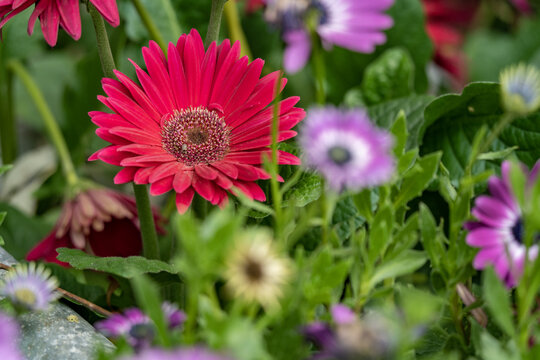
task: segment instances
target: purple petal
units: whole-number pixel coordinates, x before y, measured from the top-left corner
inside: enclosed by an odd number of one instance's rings
[[[304,29],[286,32],[283,36],[285,43],[286,41],[287,46],[284,53],[284,69],[289,73],[294,74],[303,68],[306,64],[309,58],[311,51],[311,47],[310,36]]]
[[[332,317],[335,323],[339,325],[343,325],[348,324],[355,322],[357,318],[355,313],[351,309],[345,305],[341,304],[337,304],[332,306],[331,311]]]

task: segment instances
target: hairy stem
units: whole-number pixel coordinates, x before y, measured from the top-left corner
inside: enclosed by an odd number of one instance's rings
[[[222,16],[224,6],[227,0],[212,0],[212,6],[211,11],[208,28],[205,40],[205,46],[206,48],[213,42],[218,40],[219,33]]]
[[[138,215],[140,223],[140,228],[143,244],[143,252],[146,258],[159,259],[159,246],[152,212],[146,185],[138,185],[133,182],[133,188],[136,200]],[[95,28],[99,55],[104,75],[112,78],[114,75],[115,64],[103,19],[92,4],[88,4],[88,8]]]

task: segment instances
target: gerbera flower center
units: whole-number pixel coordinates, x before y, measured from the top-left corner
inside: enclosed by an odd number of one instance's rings
[[[22,304],[26,304],[30,306],[34,305],[36,303],[37,299],[36,294],[31,290],[26,288],[22,288],[14,291],[15,298]]]
[[[192,166],[202,164],[209,164],[223,159],[229,150],[230,132],[222,117],[217,112],[209,110],[203,107],[190,108],[177,111],[167,116],[163,123],[161,135],[163,149],[188,166]]]
[[[253,282],[258,282],[262,280],[264,273],[261,263],[252,259],[248,259],[245,264],[244,269],[244,271],[249,280]]]
[[[328,151],[328,155],[331,160],[336,164],[340,166],[342,166],[348,163],[352,158],[351,152],[347,148],[340,146],[332,146]]]

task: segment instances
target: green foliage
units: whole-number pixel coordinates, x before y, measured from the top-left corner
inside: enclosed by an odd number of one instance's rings
[[[78,249],[58,248],[58,260],[69,263],[73,268],[81,270],[86,269],[106,272],[118,276],[129,279],[139,276],[143,274],[165,272],[173,274],[178,273],[178,269],[167,263],[157,260],[151,260],[140,256],[122,257],[99,257],[87,254]]]
[[[483,297],[493,319],[498,326],[508,335],[513,335],[516,331],[513,324],[513,318],[509,294],[499,278],[496,275],[492,268],[489,268],[484,271],[483,280]]]
[[[425,133],[422,149],[423,154],[442,149],[442,161],[454,181],[463,176],[471,154],[475,135],[483,125],[491,129],[500,119],[502,112],[499,104],[500,88],[498,84],[492,83],[473,83],[466,86],[461,95],[451,94],[442,96],[434,100],[425,110],[425,121],[429,126]],[[496,141],[490,147],[489,151],[501,151],[509,147],[519,146],[515,153],[518,158],[531,167],[540,156],[540,114],[534,114],[527,117],[517,119],[506,128],[502,132]],[[472,168],[473,174],[478,174],[488,169],[495,169],[496,164],[483,160],[475,163]]]
[[[361,87],[365,102],[368,105],[378,104],[387,101],[407,96],[411,94],[413,90],[414,72],[414,67],[412,59],[407,51],[399,48],[390,49],[385,52],[368,66],[365,71]]]

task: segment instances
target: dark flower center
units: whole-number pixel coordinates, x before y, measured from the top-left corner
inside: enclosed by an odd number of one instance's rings
[[[313,0],[311,4],[312,8],[318,11],[319,21],[319,25],[323,25],[327,23],[329,19],[329,16],[327,7],[318,0]]]
[[[142,323],[140,324],[133,325],[129,331],[129,335],[134,338],[137,342],[141,344],[146,343],[150,343],[154,339],[155,333],[154,327],[149,323]]]
[[[226,125],[223,118],[215,111],[211,111],[203,107],[198,107],[177,111],[167,116],[163,123],[161,132],[163,149],[188,166],[192,166],[202,164],[208,164],[222,160],[229,151],[230,131]]]
[[[246,274],[249,279],[253,282],[258,282],[262,279],[264,274],[263,269],[260,263],[252,259],[248,259],[244,267],[245,274]]]
[[[523,226],[523,222],[521,218],[518,218],[518,219],[511,229],[514,238],[517,242],[522,243],[524,227]]]
[[[342,166],[348,163],[352,158],[351,152],[347,148],[340,146],[332,146],[328,151],[328,155],[331,160],[336,164],[340,166]]]

